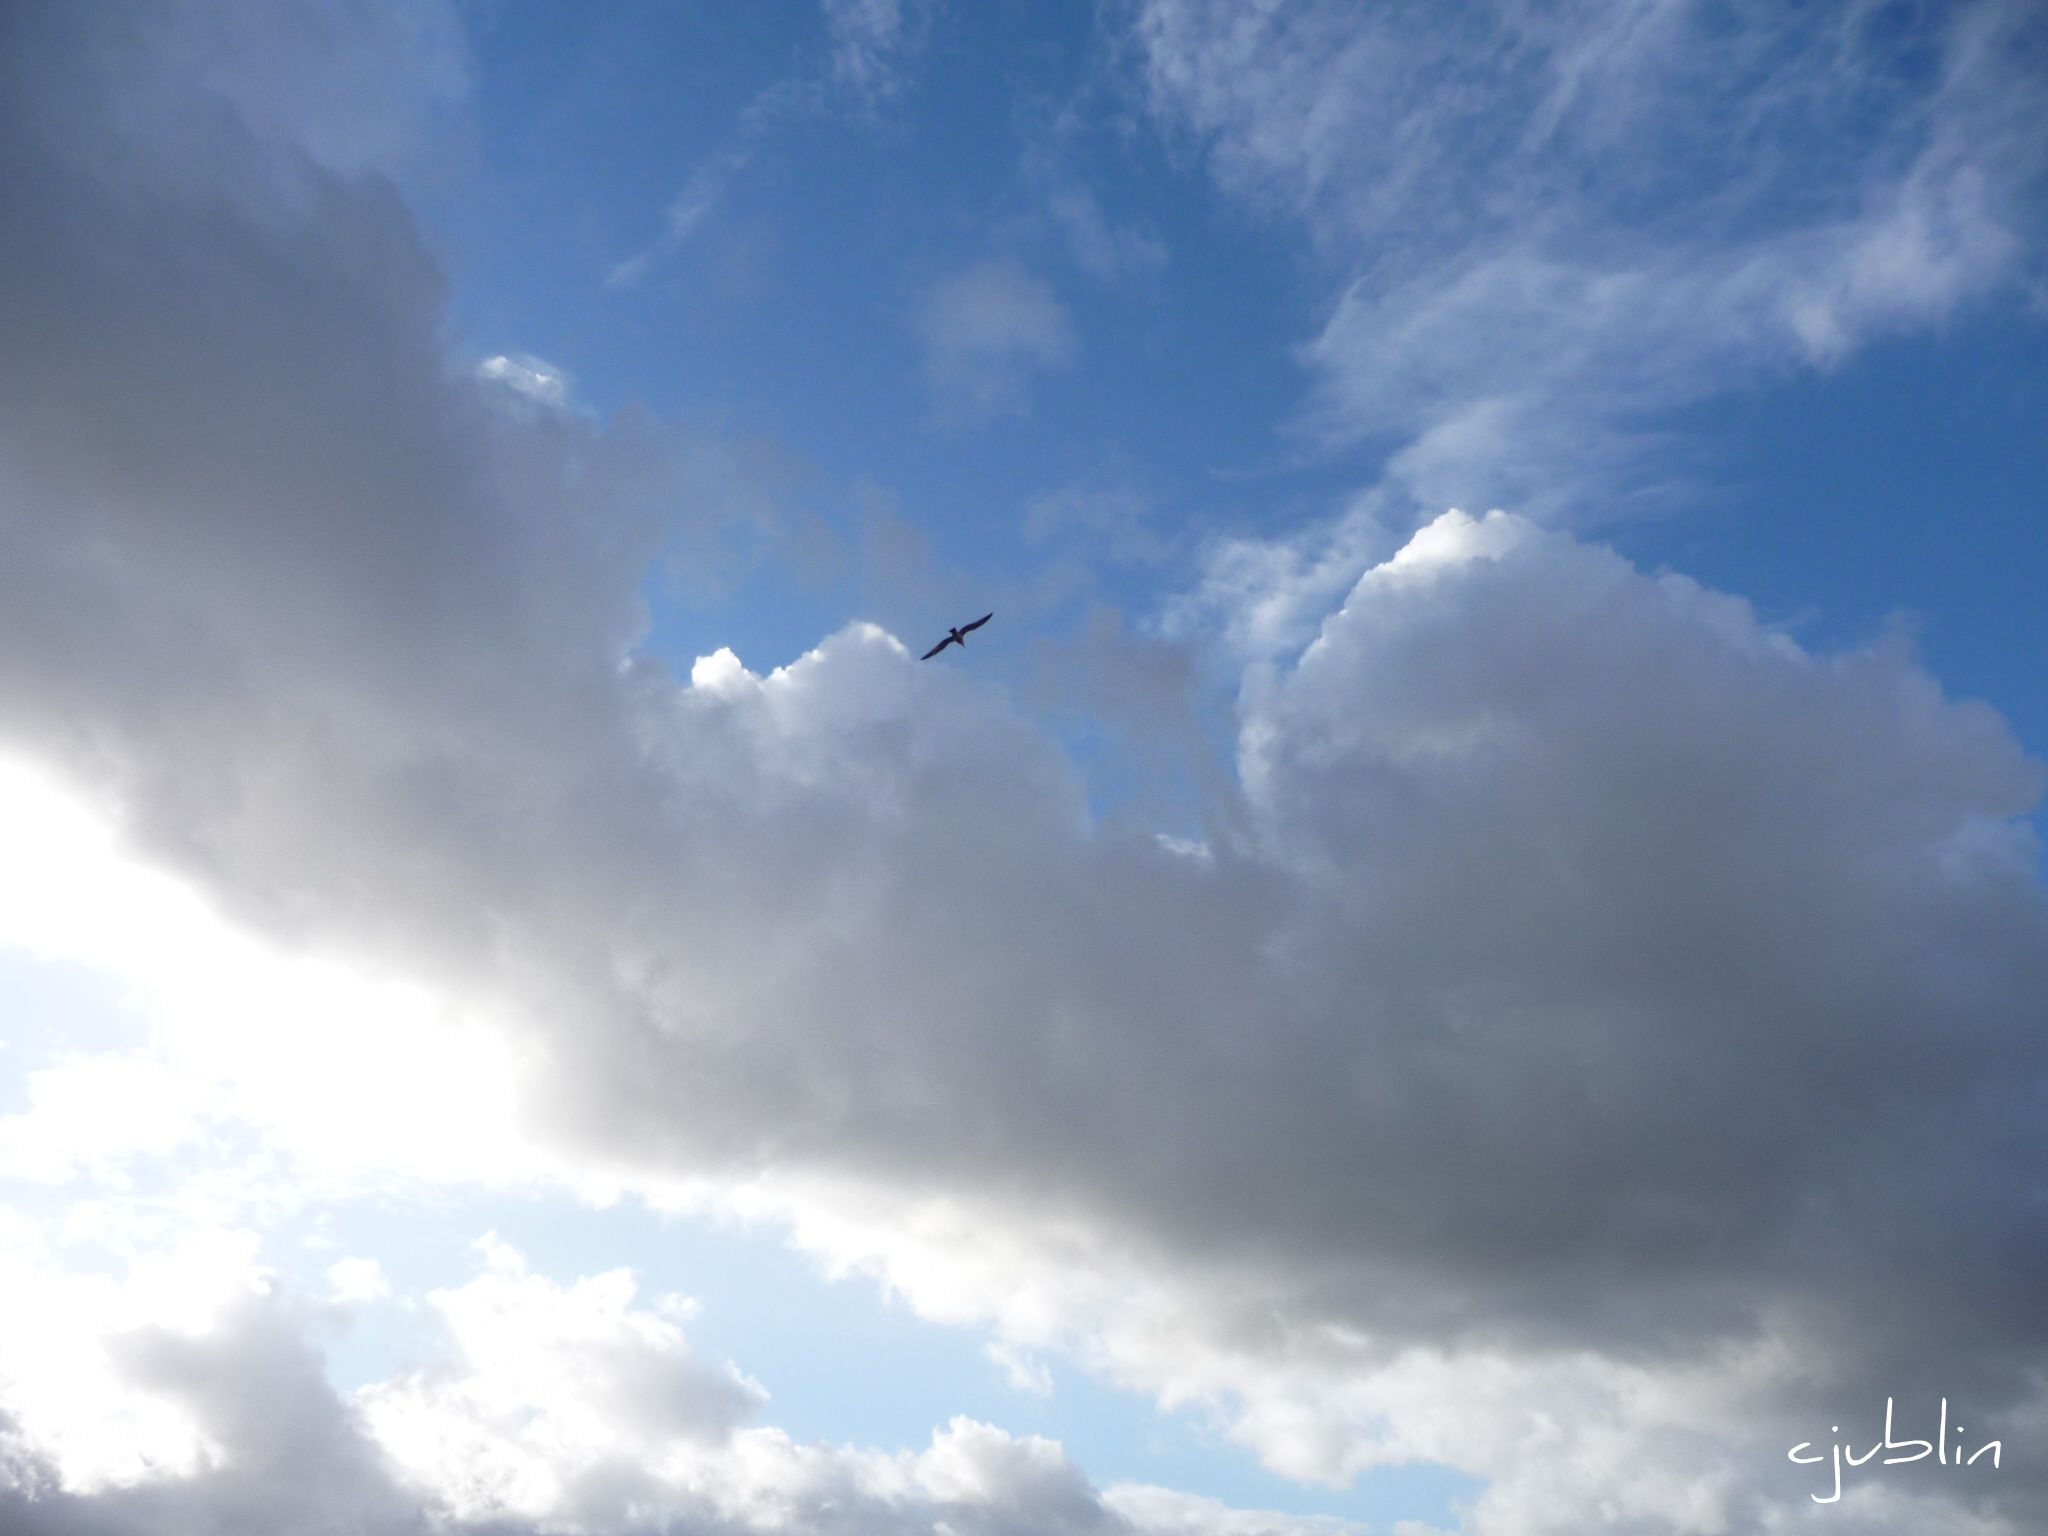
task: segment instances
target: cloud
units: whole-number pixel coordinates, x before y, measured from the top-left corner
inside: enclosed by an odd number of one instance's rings
[[[732,1369],[695,1360],[676,1319],[689,1313],[678,1297],[652,1310],[638,1305],[631,1272],[619,1269],[561,1285],[526,1271],[523,1256],[499,1243],[488,1252],[488,1271],[463,1286],[433,1292],[428,1299],[453,1348],[450,1364],[365,1388],[358,1396],[365,1425],[406,1476],[460,1515],[482,1519],[516,1513],[538,1520],[558,1515],[557,1504],[578,1501],[577,1484],[588,1484],[592,1496],[612,1481],[644,1477],[679,1447],[723,1448],[767,1398],[761,1387]],[[621,1510],[587,1513],[599,1525],[618,1522]]]
[[[939,409],[945,413],[981,415],[1024,410],[1033,375],[1068,364],[1077,350],[1070,315],[1049,286],[1012,259],[993,259],[970,266],[939,283],[927,294],[915,321],[924,348],[927,377]]]
[[[959,1418],[938,1429],[925,1449],[895,1454],[792,1441],[778,1430],[741,1427],[763,1394],[735,1372],[694,1361],[675,1319],[685,1307],[637,1305],[630,1275],[621,1270],[561,1284],[528,1274],[502,1244],[482,1275],[431,1297],[448,1343],[440,1362],[341,1397],[326,1381],[304,1305],[261,1276],[217,1277],[210,1316],[180,1325],[124,1322],[108,1307],[111,1283],[86,1284],[45,1263],[41,1289],[64,1302],[41,1316],[75,1326],[90,1357],[104,1357],[128,1419],[104,1427],[125,1436],[125,1463],[92,1477],[80,1458],[82,1426],[53,1413],[66,1384],[0,1379],[0,1520],[24,1536],[192,1536],[221,1529],[309,1533],[337,1528],[524,1536],[545,1531],[703,1531],[738,1536],[800,1528],[838,1536],[878,1536],[946,1529],[983,1536],[1046,1532],[1139,1536],[1308,1536],[1331,1526],[1243,1512],[1142,1488],[1096,1489],[1054,1443]],[[163,1439],[137,1433],[154,1426],[183,1439],[184,1454],[165,1460]],[[9,1301],[29,1299],[16,1275],[0,1270]],[[140,1274],[126,1288],[137,1298],[158,1294]]]
[[[1098,182],[1100,158],[1106,146],[1090,132],[1094,126],[1084,109],[1101,84],[1092,70],[1087,82],[1070,98],[1043,105],[1020,130],[1023,143],[1017,164],[1022,182],[1042,211],[1033,222],[1064,247],[1066,256],[1083,273],[1100,283],[1122,283],[1151,293],[1158,290],[1156,279],[1170,258],[1167,246],[1147,220],[1121,204],[1113,211],[1105,207]]]
[[[1048,171],[1039,175],[1046,204],[1074,262],[1091,276],[1103,281],[1121,278],[1143,280],[1155,277],[1168,258],[1164,243],[1136,226],[1113,222],[1104,212],[1098,199],[1086,186]]]
[[[1316,383],[1301,426],[1314,442],[1380,446],[1391,485],[1416,505],[1507,504],[1581,519],[1616,515],[1616,491],[1653,489],[1642,432],[1660,412],[1799,367],[1827,367],[1874,338],[1920,330],[2013,288],[2038,250],[2048,102],[2038,7],[1988,0],[1906,18],[1893,8],[1658,5],[1613,0],[1451,17],[1429,7],[1298,6],[1254,11],[1195,0],[1151,0],[1133,14],[1145,98],[1159,119],[1191,140],[1225,189],[1308,230],[1335,282],[1334,300],[1302,355]]]
[[[454,1183],[526,1187],[561,1181],[571,1171],[524,1142],[516,1117],[519,1062],[501,1035],[459,1001],[390,976],[254,940],[183,886],[135,860],[79,801],[35,775],[0,764],[0,831],[14,855],[0,889],[0,944],[56,973],[103,979],[124,1001],[133,1036],[20,1063],[25,1103],[0,1119],[0,1175],[51,1190],[132,1189],[152,1171],[176,1170],[190,1182],[189,1198],[236,1221],[363,1189]],[[355,1269],[341,1290],[374,1284],[374,1273]],[[375,1104],[376,1135],[364,1135],[366,1106]]]
[[[920,42],[928,11],[919,0],[823,0],[827,60],[821,71],[800,71],[768,85],[749,101],[727,143],[700,159],[664,212],[662,233],[652,244],[615,264],[605,277],[608,287],[630,287],[692,240],[725,199],[732,184],[756,161],[771,138],[788,125],[851,105],[858,112],[871,112],[903,86],[903,60]]]
[[[817,111],[816,86],[804,79],[792,79],[769,86],[750,101],[730,142],[700,160],[664,212],[662,233],[651,245],[614,265],[605,278],[609,287],[629,287],[690,241],[723,201],[732,183],[754,162],[765,139],[784,122]]]
[[[96,75],[98,13],[51,8],[0,67],[0,189],[17,218],[0,270],[0,733],[264,947],[390,978],[400,997],[450,998],[501,1047],[536,1163],[783,1222],[815,1252],[882,1276],[918,1306],[1201,1412],[1290,1475],[1340,1479],[1379,1462],[1436,1457],[1492,1480],[1466,1524],[1476,1534],[1798,1527],[1785,1447],[1893,1396],[1954,1399],[2014,1442],[2042,1417],[2039,1168],[2048,924],[2027,826],[2041,776],[1988,708],[1953,701],[1899,648],[1808,654],[1730,598],[1518,517],[1441,515],[1399,548],[1320,559],[1248,545],[1227,625],[1256,630],[1233,724],[1237,777],[1199,807],[1206,860],[1090,818],[1085,785],[1055,739],[998,690],[857,622],[765,675],[727,655],[683,680],[637,654],[644,573],[671,545],[672,489],[704,449],[652,422],[512,412],[442,354],[441,280],[389,183],[296,160],[239,114],[130,102]],[[452,1326],[531,1342],[502,1356],[522,1384],[594,1358],[602,1409],[665,1439],[627,1467],[541,1456],[546,1434],[479,1358],[388,1396],[481,1470],[529,1464],[553,1479],[496,1493],[516,1521],[979,1531],[1113,1529],[1129,1517],[1051,1448],[963,1422],[900,1458],[797,1446],[745,1419],[750,1399],[620,1286],[538,1283],[508,1262],[441,1302]],[[407,1488],[274,1314],[252,1304],[215,1344],[151,1347],[130,1364],[203,1428],[191,1475],[74,1492],[36,1443],[15,1450],[14,1516],[69,1530],[291,1529],[336,1508],[397,1528],[441,1494]],[[961,275],[927,314],[935,362],[1013,386],[1071,352],[1064,310],[1022,269],[995,262]],[[2038,1529],[2039,1476],[2017,1465],[1993,1482],[1870,1482],[1854,1496],[1871,1527]],[[283,1008],[241,1020],[259,1064],[336,1034]],[[340,1079],[340,1111],[381,1104],[385,1085]],[[393,1124],[437,1123],[426,1091]],[[294,165],[282,190],[244,170]]]
[[[260,143],[286,147],[343,176],[411,172],[468,97],[472,66],[460,8],[443,0],[397,6],[382,0],[343,0],[334,6],[278,8],[268,13],[194,0],[98,29],[106,80],[118,79],[138,112],[204,113],[216,102],[247,123]],[[45,22],[31,14],[21,24],[24,41],[45,33]]]
[[[337,1261],[327,1270],[333,1299],[344,1304],[360,1304],[388,1299],[392,1293],[389,1279],[375,1258],[352,1256]]]
[[[891,94],[901,87],[900,58],[914,44],[926,23],[926,6],[922,0],[823,0],[831,57],[832,79],[870,100]]]
[[[529,354],[519,353],[510,355],[494,355],[483,360],[477,367],[478,377],[498,384],[529,401],[553,409],[565,409],[570,399],[571,379],[559,367]]]
[[[1090,132],[1094,126],[1084,108],[1108,80],[1092,70],[1077,91],[1066,99],[1044,104],[1023,126],[1019,168],[1023,182],[1043,208],[1045,220],[1079,270],[1100,282],[1126,281],[1139,285],[1156,277],[1169,259],[1167,246],[1145,219],[1122,204],[1113,212],[1105,208],[1097,182],[1104,145]]]

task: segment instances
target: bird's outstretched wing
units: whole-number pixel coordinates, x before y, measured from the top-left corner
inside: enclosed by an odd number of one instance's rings
[[[920,659],[927,660],[935,656],[949,645],[956,643],[955,637],[949,634],[924,654]]]
[[[988,622],[994,616],[991,612],[970,623],[960,627],[960,632],[964,634],[980,628]]]

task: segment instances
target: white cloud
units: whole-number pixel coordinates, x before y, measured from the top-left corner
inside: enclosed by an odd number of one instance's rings
[[[817,110],[816,93],[810,82],[795,78],[771,85],[758,94],[742,113],[730,141],[700,159],[664,212],[662,233],[652,244],[612,266],[605,280],[612,287],[631,287],[662,261],[689,243],[718,209],[734,181],[752,164],[764,139],[785,121]]]
[[[990,1361],[1000,1370],[1009,1386],[1016,1391],[1042,1397],[1050,1396],[1054,1389],[1053,1376],[1045,1362],[1006,1340],[996,1339],[985,1346],[985,1352]]]
[[[477,1017],[421,988],[326,959],[284,953],[239,931],[185,887],[129,856],[75,799],[19,767],[0,768],[0,830],[16,853],[0,880],[0,944],[34,955],[43,966],[114,981],[137,1019],[140,1039],[125,1048],[23,1061],[28,1103],[0,1120],[0,1174],[60,1185],[84,1177],[120,1186],[155,1163],[213,1169],[229,1178],[211,1196],[264,1207],[334,1195],[370,1183],[387,1188],[410,1181],[533,1184],[564,1171],[526,1142],[518,1122],[519,1063],[502,1036]],[[252,1139],[265,1158],[247,1158]]]
[[[496,383],[538,405],[559,409],[565,408],[569,403],[571,382],[567,374],[558,367],[528,353],[489,356],[478,365],[477,372],[480,378]]]
[[[1073,327],[1066,309],[1047,284],[1012,259],[993,259],[970,266],[942,281],[926,296],[915,322],[924,349],[928,379],[940,413],[978,415],[1025,409],[1034,375],[1069,363],[1077,350]]]
[[[130,1264],[116,1278],[67,1271],[32,1228],[22,1227],[0,1251],[0,1302],[34,1309],[39,1328],[0,1347],[0,1521],[25,1536],[88,1532],[182,1536],[227,1529],[309,1533],[336,1528],[489,1532],[703,1530],[746,1536],[796,1529],[859,1536],[950,1530],[972,1536],[1022,1532],[1123,1532],[1130,1536],[1305,1536],[1328,1525],[1257,1516],[1151,1489],[1095,1489],[1055,1443],[957,1417],[922,1449],[895,1453],[795,1442],[777,1429],[742,1427],[764,1397],[743,1375],[696,1361],[677,1323],[687,1306],[639,1304],[624,1270],[559,1283],[527,1273],[500,1242],[483,1274],[430,1297],[448,1343],[441,1361],[339,1398],[321,1377],[306,1310],[252,1268],[236,1242],[191,1245]],[[167,1305],[182,1294],[198,1303],[196,1311]]]
[[[903,87],[905,58],[915,50],[922,34],[926,9],[923,0],[823,0],[827,58],[822,72],[799,72],[770,84],[749,100],[727,142],[700,159],[664,212],[662,233],[653,243],[611,267],[605,280],[612,287],[629,287],[690,242],[724,202],[734,182],[754,163],[765,142],[786,125],[851,104],[856,111],[869,111]]]
[[[200,1424],[176,1405],[134,1390],[127,1372],[124,1342],[151,1330],[183,1335],[206,1332],[237,1304],[258,1293],[265,1274],[255,1262],[252,1235],[231,1229],[189,1233],[126,1255],[117,1272],[75,1272],[62,1264],[58,1242],[28,1217],[8,1212],[0,1245],[0,1313],[10,1320],[0,1331],[0,1432],[11,1427],[14,1442],[81,1496],[155,1476],[193,1476],[216,1454]]]
[[[891,94],[901,86],[900,62],[903,52],[913,43],[923,24],[924,0],[822,0],[830,46],[832,78],[870,98]]]
[[[1386,443],[1390,483],[1415,505],[1505,504],[1583,519],[1616,515],[1615,490],[1645,487],[1641,431],[1658,413],[1800,365],[1826,367],[1871,339],[1922,328],[2014,286],[2038,249],[2048,102],[2037,7],[1988,0],[1902,19],[1884,7],[1656,4],[1611,0],[1453,16],[1430,7],[1246,7],[1195,0],[1149,0],[1134,19],[1147,99],[1162,121],[1191,135],[1224,188],[1304,225],[1336,280],[1335,302],[1303,353],[1317,384],[1302,426],[1319,441]]]
[[[390,1282],[378,1261],[374,1257],[350,1256],[337,1261],[328,1268],[332,1299],[346,1305],[357,1305],[388,1299],[392,1293]]]
[[[460,1287],[434,1292],[429,1299],[454,1346],[452,1364],[364,1389],[358,1396],[368,1430],[410,1480],[460,1517],[550,1519],[608,1477],[653,1478],[685,1447],[722,1446],[766,1398],[759,1386],[732,1370],[698,1362],[672,1318],[636,1305],[634,1278],[623,1269],[583,1278],[565,1286],[526,1272],[522,1257],[494,1242],[486,1273]]]
[[[1110,1490],[1105,1501],[1119,1514],[1140,1529],[1163,1536],[1283,1536],[1357,1536],[1365,1528],[1336,1519],[1291,1517],[1271,1512],[1232,1509],[1212,1500],[1157,1487],[1129,1485]],[[1407,1536],[1402,1527],[1395,1527],[1395,1536]]]

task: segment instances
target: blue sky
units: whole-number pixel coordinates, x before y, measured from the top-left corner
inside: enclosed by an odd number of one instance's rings
[[[0,1314],[49,1318],[0,1342],[0,1509],[32,1531],[312,1530],[338,1508],[389,1529],[1281,1536],[1803,1531],[1821,1514],[1783,1449],[1892,1396],[1953,1397],[2010,1442],[2014,1472],[1984,1486],[1866,1478],[1842,1512],[1879,1536],[1948,1527],[1965,1499],[1991,1536],[2036,1529],[2048,1324],[2037,1297],[2047,912],[2038,855],[2048,677],[2048,35],[2029,4],[1216,3],[233,4],[111,13],[29,6],[0,36],[0,316],[0,536]],[[994,610],[965,649],[916,660],[952,624]]]
[[[777,455],[782,493],[838,536],[807,581],[778,559],[663,603],[655,632],[674,657],[716,643],[779,666],[840,616],[874,610],[880,595],[853,576],[870,501],[907,522],[953,585],[1018,587],[1048,559],[1027,534],[1033,504],[1079,491],[1147,521],[1155,560],[1094,563],[1086,591],[1028,616],[1041,629],[1071,627],[1077,600],[1107,601],[1139,623],[1187,569],[1203,538],[1285,530],[1338,514],[1383,473],[1398,436],[1331,448],[1303,442],[1303,400],[1315,382],[1299,354],[1326,319],[1343,270],[1292,227],[1217,195],[1197,142],[1145,122],[1132,98],[1133,61],[1114,21],[1083,6],[973,8],[925,14],[880,99],[831,90],[826,21],[805,4],[722,15],[682,8],[501,8],[474,17],[469,136],[451,158],[417,170],[414,196],[449,271],[455,346],[483,353],[516,347],[559,363],[592,411],[637,407],[719,425]],[[1909,615],[1939,677],[1998,706],[2037,744],[2042,624],[2026,592],[2041,552],[2043,338],[2035,269],[2022,260],[1995,290],[1900,336],[1878,336],[1817,367],[1761,363],[1681,406],[1640,412],[1641,459],[1609,494],[1574,499],[1571,522],[1604,530],[1642,563],[1692,572],[1831,645],[1867,643],[1893,613]],[[917,334],[920,306],[949,276],[993,262],[1043,287],[1071,335],[1064,358],[1017,364],[1000,400],[983,409],[947,403]],[[1924,72],[1931,31],[1893,7],[1873,15],[1878,66]],[[1793,160],[1758,216],[1792,218],[1835,190]],[[661,246],[663,212],[712,167],[717,191],[685,240]],[[1681,209],[1717,184],[1681,165],[1654,200]],[[643,252],[648,266],[627,283],[605,277]],[[1395,530],[1427,513],[1420,505],[1389,514]]]
[[[769,437],[787,457],[788,496],[852,543],[872,501],[911,525],[936,563],[986,587],[1007,569],[1012,588],[1045,559],[1022,535],[1031,503],[1073,488],[1134,498],[1177,531],[1236,520],[1270,494],[1249,495],[1224,477],[1272,474],[1285,451],[1273,439],[1299,389],[1290,353],[1308,299],[1286,243],[1210,198],[1169,147],[1120,129],[1094,18],[1084,9],[993,9],[930,18],[929,59],[884,102],[829,97],[748,125],[749,106],[775,90],[817,85],[829,44],[809,8],[763,8],[714,40],[695,41],[689,14],[506,12],[479,39],[477,174],[424,203],[463,274],[451,310],[464,345],[575,357],[576,388],[600,411],[632,404]],[[945,281],[987,265],[1044,291],[1071,337],[1066,357],[987,364],[1005,379],[986,405],[947,399],[917,334],[920,309]],[[736,643],[791,611],[761,638],[777,665],[862,602],[851,580],[814,595],[771,567],[764,593],[722,591],[715,620],[682,602],[662,622],[700,626],[675,643]],[[604,277],[658,240],[664,211],[701,167],[743,156],[692,236],[625,285]],[[1286,476],[1332,493],[1342,482],[1326,465]],[[1049,200],[1065,200],[1092,229],[1077,238]],[[679,83],[659,49],[696,61]],[[518,212],[531,198],[550,212],[539,221]],[[1078,238],[1111,248],[1077,257]]]

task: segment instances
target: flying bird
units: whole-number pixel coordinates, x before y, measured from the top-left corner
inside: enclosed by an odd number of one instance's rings
[[[992,612],[967,624],[952,628],[946,637],[924,654],[920,659],[925,660],[931,659],[948,646],[957,644],[964,646],[966,635],[986,624],[993,617]]]

